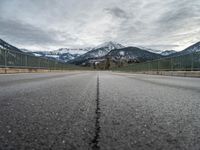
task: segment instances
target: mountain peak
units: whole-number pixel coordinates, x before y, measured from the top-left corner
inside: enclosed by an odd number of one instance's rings
[[[96,48],[95,46],[95,49],[102,48],[107,48],[111,50],[116,49],[120,49],[126,47],[118,43],[113,41],[108,41],[110,42],[106,42],[97,46]]]

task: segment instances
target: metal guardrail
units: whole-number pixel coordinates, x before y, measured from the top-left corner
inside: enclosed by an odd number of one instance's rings
[[[73,65],[71,65],[61,62],[55,60],[42,57],[38,57],[27,54],[20,52],[5,49],[1,49],[0,47],[0,67],[4,67],[23,68],[37,68],[55,70],[66,70],[79,69],[81,68]]]
[[[177,56],[175,57],[163,58],[156,60],[139,63],[136,63],[132,64],[119,68],[114,68],[114,70],[125,71],[132,71],[136,72],[145,71],[200,71],[200,52],[195,52],[195,53],[184,55]]]

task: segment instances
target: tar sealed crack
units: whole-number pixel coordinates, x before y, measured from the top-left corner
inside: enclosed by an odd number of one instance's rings
[[[99,93],[99,74],[97,77],[97,92],[96,105],[96,109],[95,114],[96,112],[95,125],[95,135],[91,142],[91,146],[93,150],[98,150],[100,149],[99,144],[99,140],[100,128],[101,130],[100,125],[100,114],[101,116],[100,108]]]

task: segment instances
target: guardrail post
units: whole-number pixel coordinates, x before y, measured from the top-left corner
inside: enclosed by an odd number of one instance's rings
[[[40,68],[40,57],[38,60],[38,68]]]
[[[5,50],[4,57],[4,64],[6,68],[7,66],[7,52],[9,51]]]
[[[23,66],[23,55],[21,53],[20,58],[21,62],[20,60],[20,66]]]
[[[25,55],[25,65],[27,68],[28,64],[28,58],[27,57],[29,56]]]
[[[49,58],[47,58],[48,65],[48,69],[51,71],[49,64]]]
[[[173,62],[171,57],[170,59],[171,71],[173,71]]]
[[[157,74],[159,74],[159,60],[157,60]]]
[[[191,71],[193,71],[194,61],[194,57],[193,59],[194,56],[192,52],[191,57]]]

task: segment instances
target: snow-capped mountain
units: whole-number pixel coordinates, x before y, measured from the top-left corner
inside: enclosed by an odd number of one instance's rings
[[[162,51],[160,54],[163,56],[168,56],[177,52],[178,51],[172,50],[164,50],[166,51]]]
[[[182,51],[174,53],[175,54],[173,54],[169,56],[174,56],[185,55],[197,52],[200,52],[200,42],[198,42],[188,47]]]
[[[138,48],[148,51],[154,53],[159,54],[163,56],[167,56],[177,52],[178,51],[172,50],[166,50],[162,51],[164,50],[153,49],[140,46]]]
[[[90,48],[79,48],[75,49],[74,47],[74,49],[66,48],[61,48],[57,50],[47,51],[32,51],[32,55],[33,54],[36,56],[45,57],[55,59],[60,61],[67,62],[74,59],[79,56],[84,54],[90,50],[92,49]]]
[[[86,60],[81,62],[83,64],[81,65],[92,66],[95,68],[104,69],[111,67],[109,66],[111,65],[113,67],[120,67],[124,65],[126,65],[130,63],[137,63],[146,61],[151,60],[158,59],[163,57],[162,55],[150,52],[136,47],[127,47],[119,49],[114,49],[112,50],[106,55],[105,56]],[[110,65],[108,65],[109,63]]]
[[[125,48],[119,49],[110,51],[106,57],[108,57],[113,60],[126,60],[128,62],[142,62],[144,61],[157,59],[162,57],[162,55],[150,52],[146,50],[138,48],[139,47],[127,47]]]
[[[74,55],[78,55],[76,54],[81,55],[82,55],[91,50],[93,48],[79,48],[75,49],[65,48],[60,48],[60,49],[52,51],[51,52],[51,53],[59,55],[68,53]]]
[[[124,48],[124,46],[118,43],[110,41],[111,42],[107,42],[102,44],[95,47],[90,51],[78,57],[71,61],[71,63],[78,64],[82,64],[90,60],[90,59],[94,59],[102,57],[106,55],[112,50],[117,49]]]
[[[181,52],[187,53],[191,53],[192,51],[192,53],[195,52],[199,52],[200,50],[200,42],[198,42],[190,46]]]
[[[114,49],[118,49],[126,47],[116,42],[110,41],[108,42],[106,42],[95,47],[92,49],[96,49],[103,48],[109,51],[110,49],[110,51]]]

